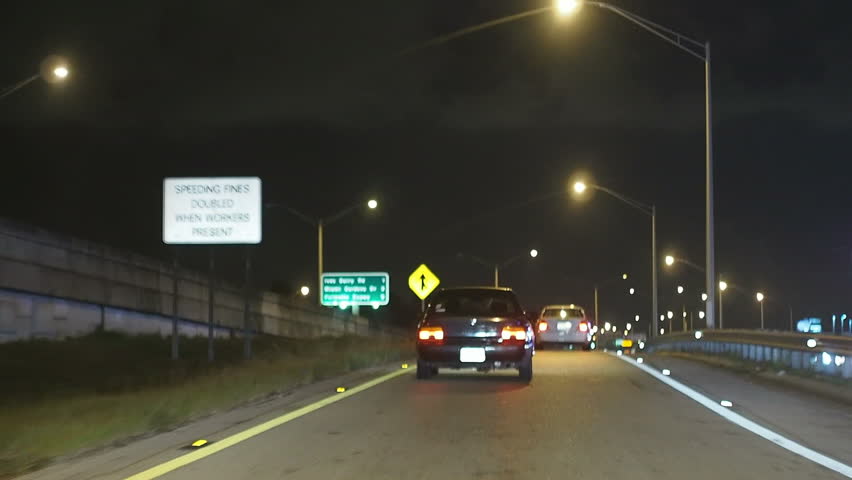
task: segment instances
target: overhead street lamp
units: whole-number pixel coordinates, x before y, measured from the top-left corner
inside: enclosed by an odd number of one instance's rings
[[[62,57],[51,55],[42,61],[39,72],[16,83],[6,87],[0,90],[0,100],[8,96],[40,78],[49,83],[59,83],[65,81],[70,74],[70,68],[68,62]]]
[[[723,304],[722,295],[724,291],[728,288],[728,284],[724,281],[720,281],[718,286],[719,290],[719,328],[722,329],[723,327]],[[710,304],[709,300],[707,303]]]
[[[715,253],[714,220],[713,179],[712,124],[711,105],[711,66],[710,43],[698,41],[685,36],[671,29],[615,6],[603,2],[584,0],[557,0],[555,7],[561,15],[572,15],[579,11],[582,6],[587,5],[594,6],[614,13],[633,23],[684,52],[702,61],[705,67],[704,83],[705,89],[705,167],[706,183],[705,187],[706,205],[705,217],[706,239],[706,283],[710,300],[707,304],[707,322],[708,328],[715,328],[713,302],[715,291]]]
[[[586,0],[558,0],[550,6],[538,8],[491,20],[454,31],[402,50],[399,55],[406,55],[427,48],[443,44],[460,37],[532,16],[555,11],[564,16],[576,14],[582,6],[588,5],[612,12],[620,16],[704,63],[705,117],[705,178],[706,282],[709,299],[707,303],[707,328],[715,328],[715,317],[714,312],[716,288],[715,281],[715,253],[713,179],[712,123],[711,108],[711,66],[710,43],[697,41],[664,26],[615,6],[603,2]],[[582,190],[586,185],[578,185]],[[655,299],[657,292],[652,292]]]
[[[762,331],[764,328],[764,305],[763,307],[764,294],[761,292],[757,292],[756,294],[756,298],[757,302],[760,304],[760,327]]]
[[[666,255],[664,258],[665,265],[670,267],[676,264],[682,264],[687,266],[697,271],[704,273],[706,269],[686,259],[673,256],[674,255]]]
[[[456,256],[460,258],[467,258],[479,264],[490,268],[493,267],[494,279],[494,286],[499,287],[499,270],[508,266],[527,255],[531,258],[535,258],[539,255],[539,251],[536,249],[531,249],[529,252],[517,255],[501,262],[490,262],[479,257],[460,253]]]
[[[594,317],[595,325],[598,325],[599,313],[598,307],[599,305],[599,288],[608,284],[615,280],[611,279],[601,284],[596,283],[594,286]],[[629,277],[627,273],[623,273],[621,277],[622,280],[627,280]],[[629,292],[631,295],[636,292],[632,287]]]
[[[324,227],[329,225],[339,220],[352,213],[363,206],[364,202],[359,202],[348,207],[331,216],[324,218],[313,218],[289,206],[277,203],[270,203],[265,205],[266,208],[282,208],[286,210],[303,221],[317,228],[317,282],[318,288],[317,301],[319,305],[322,305],[322,274],[324,271],[324,267],[323,263],[324,259],[323,245],[324,237]],[[375,210],[378,206],[378,202],[374,199],[369,199],[366,203],[368,210]]]
[[[651,244],[652,286],[651,290],[652,304],[652,332],[657,332],[656,320],[658,311],[657,286],[656,233],[656,213],[655,204],[648,205],[628,197],[603,186],[588,183],[581,181],[576,181],[573,185],[574,192],[580,195],[584,194],[589,188],[603,192],[650,217],[651,221]]]

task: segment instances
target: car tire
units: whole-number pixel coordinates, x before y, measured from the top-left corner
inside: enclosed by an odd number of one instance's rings
[[[519,377],[522,381],[527,382],[531,382],[533,375],[533,368],[532,353],[531,351],[527,351],[524,356],[519,365],[518,372],[519,370]]]
[[[425,380],[430,378],[437,373],[437,368],[433,367],[430,365],[418,359],[417,363],[416,374],[416,378],[419,380]]]
[[[584,351],[591,351],[591,344],[589,343],[583,344],[583,347],[582,347]]]

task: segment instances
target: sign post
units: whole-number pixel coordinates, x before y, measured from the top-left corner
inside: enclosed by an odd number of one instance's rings
[[[261,180],[257,177],[197,177],[193,178],[165,178],[163,182],[163,243],[169,244],[210,245],[208,307],[208,361],[214,361],[214,276],[215,270],[213,246],[229,244],[259,244],[262,239],[262,228],[261,217],[262,211]],[[246,260],[246,273],[248,276],[250,263]],[[246,344],[246,355],[250,354],[250,344]],[[246,323],[244,333],[248,336],[248,327]],[[246,286],[246,300],[248,303],[248,287]]]
[[[421,311],[425,310],[425,298],[435,290],[440,283],[440,279],[424,264],[422,264],[409,276],[408,283],[409,287],[412,291],[421,301]]]
[[[364,306],[371,306],[376,309],[389,303],[389,274],[385,272],[327,272],[321,274],[321,301],[322,305],[342,308]]]

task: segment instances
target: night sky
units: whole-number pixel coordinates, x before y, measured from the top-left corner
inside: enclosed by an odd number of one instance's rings
[[[0,216],[167,259],[177,250],[161,244],[162,178],[168,176],[258,175],[264,180],[264,201],[284,203],[313,216],[328,216],[351,204],[377,197],[379,210],[354,214],[326,229],[326,271],[390,271],[398,305],[415,304],[404,283],[409,272],[425,261],[446,285],[490,284],[491,270],[456,258],[459,251],[498,261],[537,247],[541,256],[516,262],[500,274],[530,308],[554,301],[592,305],[592,285],[601,283],[601,318],[622,324],[636,313],[649,318],[650,226],[647,217],[600,193],[582,202],[565,195],[526,204],[528,199],[568,187],[571,176],[584,171],[595,182],[657,207],[659,251],[704,264],[704,157],[703,64],[609,12],[587,6],[570,20],[543,14],[400,57],[403,49],[459,28],[549,4],[538,1],[223,2],[219,0],[160,2],[128,0],[119,2],[28,2],[2,21],[0,83],[8,85],[35,73],[42,58],[54,52],[70,59],[72,76],[64,86],[37,82],[0,102],[0,138],[3,180],[0,192]],[[768,326],[784,327],[789,303],[798,317],[844,311],[851,306],[852,260],[849,142],[845,136],[852,125],[849,4],[830,0],[753,5],[727,1],[620,0],[617,5],[696,38],[712,41],[718,272],[735,287],[725,295],[725,327],[754,326],[759,321],[754,291],[765,292]],[[254,248],[257,283],[277,289],[315,283],[315,230],[281,210],[266,212],[263,244]],[[696,307],[704,276],[682,268],[660,269],[660,311],[680,309],[674,286],[687,286],[687,306]],[[224,275],[237,280],[243,247],[223,247],[218,250]],[[203,266],[205,250],[183,246],[178,252],[188,263]],[[629,285],[638,289],[638,296],[626,296]]]

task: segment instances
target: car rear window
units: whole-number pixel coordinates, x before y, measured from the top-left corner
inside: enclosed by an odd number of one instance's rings
[[[520,314],[522,310],[514,294],[508,291],[492,290],[452,290],[438,293],[431,302],[428,313],[435,315],[451,315],[508,316]]]
[[[573,318],[584,317],[584,311],[579,308],[546,308],[541,316],[548,317],[561,317],[561,311],[565,310],[565,317],[568,318],[568,317]]]

